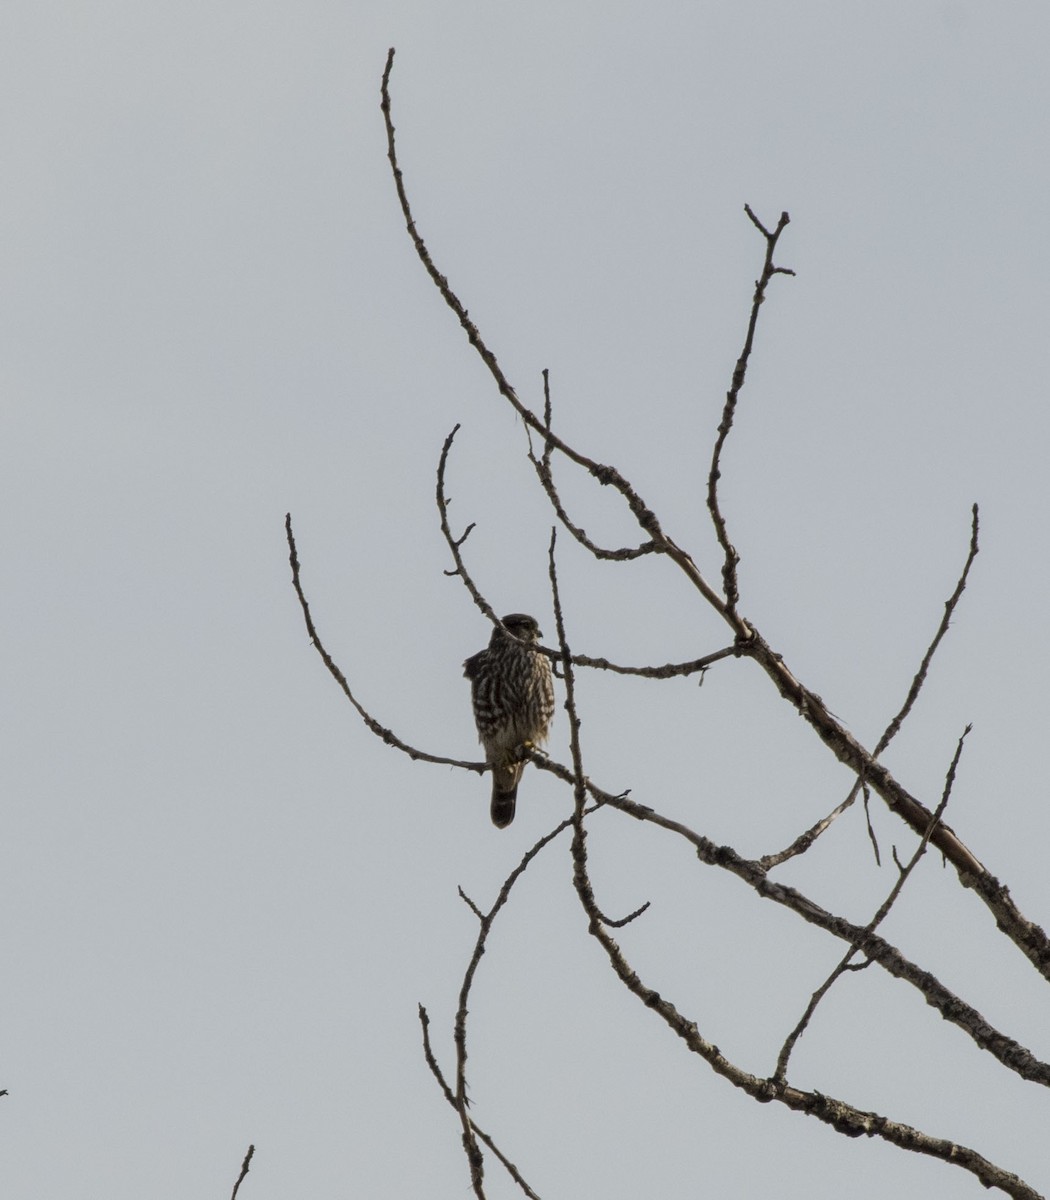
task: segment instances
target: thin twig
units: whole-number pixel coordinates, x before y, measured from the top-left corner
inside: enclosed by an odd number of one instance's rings
[[[920,840],[908,864],[900,869],[898,878],[887,896],[863,931],[861,939],[851,945],[837,965],[813,994],[802,1016],[785,1040],[778,1057],[773,1079],[779,1084],[785,1080],[790,1056],[799,1039],[808,1027],[818,1005],[834,984],[850,966],[852,960],[858,952],[863,952],[866,940],[886,917],[899,896],[905,883],[924,854],[931,835],[948,804],[965,739],[972,727],[967,725],[957,744],[954,755],[948,770],[942,796],[926,832]]]
[[[718,650],[697,659],[681,663],[671,663],[660,666],[650,666],[636,667],[619,665],[604,658],[596,658],[581,654],[573,654],[573,665],[608,671],[619,674],[658,679],[686,676],[698,673],[702,675],[713,664],[728,657],[738,657],[740,653],[739,646],[733,645]]]
[[[904,721],[912,710],[927,676],[934,655],[945,635],[967,584],[969,573],[978,552],[979,518],[978,506],[974,504],[972,510],[971,536],[967,557],[952,594],[945,603],[943,616],[912,680],[901,708],[888,724],[871,754],[873,760],[882,754],[899,731]],[[801,835],[786,849],[776,854],[764,856],[760,861],[767,870],[807,850],[838,816],[853,804],[860,788],[864,789],[869,835],[878,864],[879,851],[868,813],[868,792],[865,776],[862,772],[846,797],[831,813]]]
[[[231,1200],[236,1200],[240,1186],[247,1175],[255,1150],[254,1143],[249,1147],[242,1163],[240,1173],[235,1183],[231,1196]]]
[[[603,924],[611,928],[622,928],[629,924],[646,912],[651,905],[651,901],[646,901],[645,903],[622,918],[618,919],[609,918],[604,912],[599,911],[599,915]]]
[[[568,515],[554,482],[551,464],[552,444],[548,437],[544,437],[542,454],[538,457],[534,454],[529,426],[525,425],[529,446],[528,457],[547,496],[559,519],[572,536],[597,559],[609,561],[628,561],[660,550],[660,546],[651,540],[635,547],[625,547],[612,550],[600,546],[590,539],[583,528],[575,524]],[[548,369],[542,371],[544,390],[544,428],[546,435],[551,432],[552,409]]]
[[[504,882],[492,907],[485,914],[467,898],[460,888],[460,894],[478,917],[480,927],[473,952],[462,981],[454,1027],[454,1041],[456,1049],[456,1085],[453,1102],[460,1119],[463,1132],[463,1142],[471,1174],[471,1181],[476,1195],[482,1195],[484,1168],[483,1159],[475,1137],[476,1131],[468,1110],[466,1067],[467,1059],[467,1030],[468,1002],[475,975],[485,949],[488,936],[496,916],[507,902],[514,885],[537,855],[571,825],[571,819],[566,819],[534,844],[526,853]]]
[[[768,231],[757,218],[749,206],[745,206],[745,212],[766,240],[766,252],[762,271],[755,287],[744,345],[734,369],[730,388],[727,394],[713,450],[708,480],[707,505],[724,558],[722,573],[724,594],[728,612],[735,615],[739,599],[737,570],[739,555],[730,540],[718,493],[718,483],[721,476],[721,459],[724,446],[733,424],[737,402],[745,381],[748,364],[753,347],[759,312],[770,281],[775,274],[795,275],[793,271],[775,266],[773,262],[777,241],[791,219],[786,211],[782,213],[774,231]]]
[[[417,1008],[422,1029],[424,1055],[427,1064],[442,1090],[449,1104],[456,1110],[456,1100],[446,1081],[432,1049],[429,1034],[429,1016],[421,1003]],[[535,1193],[523,1178],[515,1165],[510,1161],[486,1132],[471,1118],[471,1125],[475,1135],[487,1146],[530,1200],[540,1200],[539,1196]]]
[[[452,766],[482,774],[491,768],[489,764],[454,759],[425,752],[408,744],[376,720],[356,698],[350,688],[345,676],[323,645],[315,626],[310,609],[301,584],[299,563],[290,514],[286,514],[285,523],[286,535],[289,548],[293,586],[300,604],[309,638],[328,670],[370,731],[388,745],[400,750],[414,760]]]
[[[461,426],[458,421],[443,443],[436,475],[436,500],[441,530],[455,560],[455,570],[446,574],[460,577],[477,607],[495,627],[500,625],[500,619],[474,582],[463,560],[462,547],[474,524],[469,525],[465,533],[458,539],[454,538],[448,520],[449,501],[445,495],[445,476],[448,458],[455,438]]]
[[[484,915],[472,899],[465,893],[464,889],[460,886],[457,891],[460,897],[480,921],[484,921]]]
[[[944,605],[944,614],[913,679],[902,707],[887,726],[872,752],[872,757],[879,757],[896,735],[915,704],[926,678],[935,653],[948,630],[952,618],[966,587],[970,570],[979,551],[979,509],[976,503],[972,506],[971,535],[967,557],[953,592]]]
[[[824,817],[802,833],[786,848],[778,852],[762,856],[757,861],[764,870],[770,870],[788,860],[806,852],[837,818],[853,804],[861,787],[861,780],[856,779],[845,799]]]
[[[876,866],[881,868],[881,855],[877,837],[871,817],[870,806],[870,790],[865,782],[861,781],[861,789],[863,797],[863,810],[867,832],[874,856]]]

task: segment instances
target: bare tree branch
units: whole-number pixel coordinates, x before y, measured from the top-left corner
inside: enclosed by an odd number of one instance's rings
[[[490,769],[489,764],[452,759],[444,756],[434,755],[411,746],[377,721],[354,696],[344,675],[322,644],[314,624],[308,603],[301,585],[299,563],[290,514],[286,514],[285,526],[290,555],[293,587],[299,600],[308,634],[313,645],[332,676],[371,732],[388,745],[400,750],[412,759],[457,767],[481,774]]]
[[[1026,1200],[1037,1200],[1039,1194],[1022,1180],[961,1143],[931,1136],[917,1129],[818,1092],[800,1090],[779,1079],[760,1079],[729,1061],[713,1043],[701,1036],[697,1024],[683,1016],[675,1006],[643,982],[603,924],[589,875],[583,813],[587,791],[579,735],[580,723],[575,704],[572,660],[561,607],[554,554],[557,531],[553,531],[549,551],[551,587],[566,687],[566,710],[569,716],[572,777],[575,799],[572,847],[574,885],[588,919],[588,931],[602,946],[618,979],[648,1008],[657,1014],[679,1037],[715,1071],[760,1102],[776,1101],[794,1110],[815,1117],[846,1136],[877,1136],[893,1145],[945,1161],[973,1173],[987,1187],[998,1187],[1009,1195]]]
[[[738,647],[734,645],[720,649],[702,657],[688,662],[655,666],[632,667],[615,664],[604,658],[596,658],[580,654],[573,654],[573,665],[609,671],[615,673],[657,679],[666,679],[699,673],[702,675],[713,664],[728,657],[738,657],[740,652]]]
[[[559,519],[572,536],[596,558],[601,560],[622,561],[634,559],[659,550],[658,544],[651,540],[636,547],[628,547],[612,550],[599,546],[590,539],[582,528],[573,523],[563,505],[553,479],[551,464],[552,442],[545,436],[543,453],[538,459],[533,450],[531,435],[526,424],[529,448],[528,457],[547,496]],[[544,387],[544,425],[545,435],[551,432],[552,409],[548,369],[542,371]]]
[[[739,653],[753,659],[768,676],[781,696],[799,712],[833,754],[855,774],[862,775],[887,806],[921,836],[929,822],[931,811],[911,794],[866,750],[831,713],[821,698],[798,680],[779,653],[710,586],[689,555],[663,531],[656,516],[629,482],[613,467],[595,462],[546,429],[536,414],[521,402],[445,277],[437,269],[415,225],[396,154],[389,90],[394,50],[390,50],[382,82],[382,109],[387,130],[388,154],[406,226],[422,262],[492,376],[498,390],[528,426],[545,439],[549,445],[588,470],[599,483],[614,487],[624,498],[642,529],[681,570],[705,599],[733,628]],[[1050,979],[1050,940],[1040,926],[1024,917],[1001,882],[987,870],[951,829],[940,823],[930,839],[958,871],[963,886],[972,888],[993,914],[999,926],[1046,978]]]
[[[682,559],[690,563],[689,579],[716,609],[725,616],[725,605],[718,593],[703,578],[695,565],[663,532],[655,514],[633,487],[616,468],[598,462],[579,452],[543,425],[539,417],[521,401],[459,299],[452,290],[446,277],[439,272],[415,223],[397,157],[389,88],[395,50],[390,48],[383,76],[381,94],[381,105],[387,134],[388,154],[399,202],[408,232],[421,262],[448,306],[456,316],[467,337],[491,375],[498,391],[518,414],[526,425],[543,438],[548,445],[588,471],[601,485],[613,487],[624,499],[644,533],[685,570]],[[745,637],[748,631],[741,628],[740,633]]]
[[[501,624],[493,609],[479,589],[466,565],[462,552],[463,545],[474,525],[468,525],[465,533],[458,538],[454,537],[448,521],[448,509],[451,501],[447,496],[445,481],[449,453],[460,426],[458,422],[443,443],[436,475],[436,501],[442,533],[453,557],[455,569],[445,574],[461,579],[479,610],[494,625]],[[730,646],[689,662],[659,666],[632,667],[616,664],[607,659],[578,655],[574,656],[574,664],[626,675],[635,675],[649,678],[664,679],[704,672],[712,664],[726,657],[740,655],[737,646]],[[530,649],[544,654],[556,661],[560,658],[557,651],[530,643]]]
[[[878,758],[891,742],[912,710],[927,676],[934,655],[949,627],[950,621],[966,587],[969,573],[978,552],[979,516],[978,506],[974,504],[972,510],[971,536],[968,554],[953,593],[945,603],[943,617],[924,655],[901,708],[887,726],[872,752],[872,758]],[[801,835],[787,848],[777,854],[764,856],[760,861],[765,868],[769,869],[807,850],[841,813],[852,805],[865,780],[861,774],[846,797],[830,814]],[[868,828],[878,862],[878,849],[869,819]]]
[[[727,394],[713,450],[708,480],[707,505],[724,558],[722,573],[724,593],[728,612],[735,615],[739,599],[737,571],[739,555],[729,538],[727,527],[721,508],[718,492],[722,451],[733,424],[737,402],[745,381],[748,363],[752,352],[760,307],[764,300],[769,282],[775,274],[795,275],[793,271],[774,266],[773,259],[778,239],[790,220],[788,213],[783,212],[774,231],[768,231],[757,218],[749,206],[745,205],[745,212],[766,240],[766,253],[762,271],[756,283],[744,345],[735,367],[730,388]]]
[[[453,537],[448,521],[448,507],[451,502],[447,499],[445,489],[445,475],[448,456],[461,425],[457,423],[444,441],[438,464],[436,480],[436,501],[442,533],[452,553],[456,566],[454,571],[445,573],[460,578],[470,594],[475,604],[494,626],[501,626],[500,619],[474,582],[463,560],[462,547],[469,533],[475,527],[472,522],[458,540]]]
[[[482,913],[460,888],[460,894],[478,918],[480,927],[474,950],[462,981],[454,1028],[454,1040],[456,1048],[456,1088],[454,1098],[454,1106],[460,1115],[465,1149],[470,1167],[475,1194],[480,1196],[483,1177],[483,1159],[475,1139],[476,1130],[468,1112],[466,1069],[467,1055],[467,1023],[469,995],[494,920],[509,898],[512,888],[536,856],[572,824],[571,819],[566,819],[533,845],[506,879],[493,905],[487,913]],[[505,1166],[507,1162],[499,1155]]]
[[[484,1145],[490,1147],[529,1197],[533,1195],[513,1167],[476,1126],[467,1107],[467,999],[495,917],[531,859],[564,830],[571,828],[572,881],[592,935],[602,948],[616,977],[716,1072],[760,1102],[774,1101],[820,1120],[846,1136],[876,1136],[897,1147],[949,1162],[1012,1196],[1036,1200],[1031,1186],[970,1148],[818,1093],[797,1088],[787,1079],[791,1054],[824,996],[842,974],[874,963],[911,986],[977,1045],[1020,1076],[1050,1087],[1050,1066],[988,1024],[979,1013],[875,933],[930,843],[954,866],[961,884],[975,892],[1003,930],[1044,977],[1050,980],[1050,938],[1021,913],[1005,888],[943,820],[969,725],[959,741],[934,812],[907,791],[879,759],[914,707],[965,588],[978,548],[978,509],[974,505],[969,554],[940,622],[899,709],[871,751],[864,747],[816,693],[805,686],[755,627],[740,614],[739,555],[731,539],[719,492],[723,458],[755,343],[759,311],[774,275],[794,273],[774,264],[778,242],[790,220],[786,212],[771,230],[745,205],[746,214],[765,241],[765,259],[753,293],[746,336],[722,410],[707,480],[707,506],[721,552],[721,593],[711,586],[690,555],[666,533],[656,515],[625,475],[577,450],[553,432],[549,373],[545,369],[543,417],[521,401],[445,276],[438,270],[415,223],[397,156],[389,93],[394,50],[390,50],[382,77],[382,106],[390,164],[401,210],[418,257],[506,401],[524,422],[530,460],[561,525],[597,559],[624,561],[655,553],[669,558],[730,629],[731,646],[687,663],[632,668],[572,653],[560,593],[556,559],[557,531],[552,529],[548,557],[558,648],[537,648],[561,666],[569,728],[570,764],[563,766],[529,749],[527,758],[572,786],[573,814],[531,849],[507,879],[491,910],[485,912],[460,889],[460,894],[479,922],[478,937],[461,985],[454,1028],[456,1085],[447,1084],[431,1048],[425,1010],[420,1009],[426,1059],[446,1098],[458,1114],[475,1196],[484,1200]],[[633,800],[598,789],[585,775],[574,672],[582,666],[658,679],[693,674],[729,656],[751,658],[855,779],[846,799],[781,852],[754,862]],[[636,919],[648,905],[615,922],[598,907],[590,874],[586,819],[597,807],[609,807],[686,839],[702,863],[728,871],[757,892],[846,944],[846,953],[812,998],[781,1049],[773,1075],[763,1080],[731,1062],[670,1002],[641,980],[610,931]],[[769,881],[769,869],[806,850],[856,798],[873,792],[920,837],[907,866],[898,861],[899,877],[870,922],[859,927],[825,910],[797,890]],[[555,451],[616,491],[627,505],[646,540],[617,549],[600,546],[568,515],[555,482],[552,459]],[[298,561],[289,516],[286,525],[294,585],[310,637],[324,663],[371,732],[414,758],[483,772],[488,766],[420,753],[377,722],[354,697],[343,675],[319,641],[300,582]],[[459,575],[482,613],[497,628],[501,622],[464,566],[463,546],[474,525],[457,537],[449,529],[444,470],[458,425],[445,441],[438,470],[437,497],[441,526]]]
[[[769,676],[780,693],[807,721],[831,752],[852,771],[862,776],[887,806],[921,836],[930,821],[931,812],[905,789],[882,763],[875,760],[831,714],[822,700],[798,681],[781,658],[757,632],[753,630],[753,636],[744,648]],[[930,840],[955,867],[963,886],[974,890],[993,915],[999,928],[1025,955],[1044,978],[1050,979],[1050,940],[1040,926],[1023,915],[1014,902],[1007,887],[984,867],[953,830],[941,821],[934,830]]]
[[[599,915],[602,923],[611,928],[623,928],[645,913],[651,905],[651,901],[647,901],[639,907],[620,919],[613,919],[609,917],[603,912],[599,911]]]
[[[240,1186],[247,1175],[255,1150],[254,1144],[249,1146],[241,1167],[240,1173],[235,1183],[231,1196],[231,1200],[236,1200]]]
[[[982,1017],[926,973],[904,960],[894,948],[869,938],[864,951],[896,976],[913,983],[945,1017],[969,1033],[976,1043],[1024,1078],[1050,1085],[1050,1068],[1036,1060],[1024,1047],[989,1027]],[[621,795],[604,792],[587,783],[596,800],[685,836],[694,844],[703,861],[731,870],[763,895],[793,909],[808,920],[853,943],[863,936],[863,929],[825,912],[793,889],[770,883],[761,864],[740,858],[727,847],[716,847],[698,834]],[[486,763],[467,762],[426,753],[411,746],[378,723],[354,697],[345,678],[320,642],[300,581],[300,569],[289,515],[286,524],[294,588],[301,604],[308,635],[328,669],[370,730],[385,742],[396,747],[414,759],[459,767],[482,774],[489,767]],[[1002,907],[1009,920],[1016,914],[1006,888],[987,873],[983,878],[970,882],[993,912]],[[575,785],[574,773],[539,754],[529,755],[539,769],[549,770]],[[935,834],[946,827],[938,823]],[[1033,938],[1033,951],[1039,946]]]
[[[872,752],[872,757],[879,757],[896,735],[915,704],[926,678],[935,653],[948,630],[951,619],[967,585],[969,573],[979,550],[979,509],[976,503],[972,506],[971,535],[968,554],[954,591],[945,603],[943,617],[925,653],[900,710],[889,723]]]
[[[644,983],[627,962],[618,944],[598,926],[594,931],[605,949],[616,974],[628,989],[649,1009],[658,1015],[683,1041],[689,1050],[704,1059],[715,1072],[760,1102],[776,1101],[797,1112],[814,1117],[844,1135],[878,1137],[896,1147],[941,1160],[971,1173],[986,1187],[996,1187],[1018,1200],[1042,1200],[1038,1192],[1016,1175],[993,1163],[971,1148],[955,1141],[936,1137],[875,1112],[862,1110],[834,1097],[761,1078],[743,1070],[725,1057],[714,1044],[701,1035],[696,1023],[683,1016],[674,1005]]]
[[[786,1039],[779,1054],[773,1078],[779,1083],[785,1080],[789,1059],[798,1040],[806,1030],[820,1002],[841,975],[849,968],[854,957],[862,948],[866,940],[886,917],[899,896],[906,881],[925,852],[930,836],[948,804],[965,738],[972,727],[968,725],[960,737],[948,771],[942,796],[927,831],[920,840],[908,864],[900,869],[898,878],[889,894],[865,928],[861,940],[851,945],[841,960],[812,996],[803,1015]]]
[[[820,836],[832,825],[835,820],[853,804],[862,786],[862,781],[858,778],[853,784],[845,799],[824,817],[802,833],[786,848],[778,852],[762,856],[758,861],[762,868],[768,871],[790,859],[807,852]]]
[[[424,1055],[427,1063],[450,1105],[458,1111],[456,1100],[446,1081],[432,1049],[429,1034],[429,1016],[421,1003],[417,1008],[422,1029]],[[471,1126],[476,1137],[487,1146],[530,1200],[541,1200],[538,1196],[528,1185],[516,1167],[504,1154],[495,1143],[492,1138],[471,1119]]]
[[[799,890],[770,880],[760,862],[744,858],[728,845],[717,845],[687,826],[627,797],[603,790],[587,778],[585,787],[598,806],[607,806],[683,838],[693,846],[701,863],[727,871],[752,888],[758,895],[789,910],[816,927],[853,946],[860,946],[865,954],[893,976],[913,986],[941,1016],[964,1032],[977,1046],[1024,1079],[1050,1088],[1050,1064],[1038,1060],[1026,1047],[992,1027],[983,1015],[875,933],[865,936],[865,928],[827,911]],[[567,766],[538,753],[531,757],[534,765],[572,785],[574,772]]]

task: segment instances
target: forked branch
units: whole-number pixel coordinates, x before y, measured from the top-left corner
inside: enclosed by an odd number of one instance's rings
[[[795,275],[793,270],[775,266],[773,261],[777,243],[790,218],[787,212],[783,212],[774,231],[768,231],[746,204],[745,212],[766,240],[766,253],[762,271],[755,286],[744,345],[735,367],[718,428],[708,477],[707,506],[724,558],[722,573],[724,594],[729,614],[736,614],[739,597],[737,570],[739,554],[730,540],[718,493],[718,485],[721,475],[721,457],[728,436],[732,428],[738,400],[746,378],[747,369],[753,347],[759,312],[770,281],[775,274]]]

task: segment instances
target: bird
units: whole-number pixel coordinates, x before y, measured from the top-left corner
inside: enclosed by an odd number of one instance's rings
[[[473,711],[480,741],[492,770],[491,819],[496,827],[504,828],[512,822],[515,814],[517,790],[525,763],[520,754],[521,747],[532,748],[546,740],[554,709],[554,696],[550,661],[545,655],[519,642],[534,643],[543,635],[536,620],[527,614],[513,613],[502,618],[502,627],[494,627],[488,647],[464,661],[464,674],[471,682]]]

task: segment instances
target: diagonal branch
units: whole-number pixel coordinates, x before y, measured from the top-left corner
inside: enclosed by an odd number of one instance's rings
[[[814,1117],[847,1137],[878,1137],[892,1145],[949,1163],[971,1173],[986,1187],[996,1187],[1017,1200],[1042,1200],[1038,1192],[1015,1174],[993,1163],[972,1148],[949,1139],[939,1138],[875,1112],[862,1110],[846,1102],[816,1091],[806,1091],[788,1084],[778,1085],[747,1072],[726,1058],[713,1043],[703,1037],[695,1023],[687,1018],[669,1001],[645,984],[629,964],[615,941],[599,928],[596,934],[606,950],[614,971],[630,992],[659,1017],[684,1041],[688,1049],[702,1058],[719,1075],[760,1102],[776,1101],[796,1112]]]
[[[969,573],[978,552],[979,516],[978,506],[974,503],[972,511],[971,535],[968,554],[953,592],[944,605],[944,614],[913,679],[901,708],[887,726],[870,755],[874,759],[881,755],[899,731],[904,721],[912,710],[927,676],[934,655],[948,630],[952,618],[967,584]],[[848,795],[831,813],[802,834],[786,849],[776,854],[764,856],[760,861],[767,870],[807,850],[841,813],[853,804],[865,781],[862,773],[854,783]]]
[[[760,897],[773,902],[851,946],[861,946],[865,955],[893,976],[914,987],[943,1018],[966,1034],[975,1044],[1021,1078],[1050,1088],[1050,1065],[1036,1058],[1025,1046],[991,1026],[984,1016],[877,934],[864,934],[866,929],[826,910],[797,889],[771,880],[760,862],[744,858],[728,845],[717,845],[687,826],[629,798],[626,794],[613,795],[586,779],[586,790],[599,806],[607,806],[683,838],[693,846],[701,863],[724,870],[752,888]],[[536,768],[550,772],[568,784],[575,782],[572,769],[539,753],[529,755]]]
[[[882,763],[874,759],[830,712],[820,697],[800,683],[783,660],[755,630],[744,648],[772,680],[778,691],[804,718],[837,759],[858,775],[879,795],[890,809],[921,836],[928,826],[932,815],[929,809],[908,792]],[[951,828],[939,821],[929,840],[955,866],[961,885],[973,889],[995,918],[997,926],[1024,954],[1044,978],[1050,980],[1050,942],[1044,930],[1020,911],[1005,885],[985,868]]]
[[[601,485],[613,487],[624,499],[641,528],[659,548],[682,566],[679,558],[688,558],[663,532],[657,517],[634,488],[616,468],[596,461],[579,452],[545,426],[539,417],[519,399],[499,364],[444,275],[438,270],[415,223],[397,157],[389,87],[395,51],[391,48],[388,55],[381,86],[381,105],[387,136],[388,154],[399,202],[408,232],[421,262],[448,306],[456,316],[467,337],[491,375],[499,393],[519,415],[525,424],[544,439],[546,444],[588,471]],[[725,616],[725,604],[692,563],[690,579],[716,609]]]
[[[765,855],[758,861],[764,870],[770,870],[792,858],[807,852],[816,841],[833,823],[840,815],[853,805],[862,788],[862,780],[859,776],[854,782],[847,796],[830,812],[795,838],[791,844],[779,852]]]
[[[236,1200],[241,1184],[246,1177],[248,1173],[255,1150],[254,1144],[250,1144],[242,1163],[239,1175],[235,1183],[231,1196],[231,1200]]]
[[[458,1111],[456,1099],[445,1079],[432,1048],[429,1035],[429,1016],[421,1003],[417,1008],[422,1030],[424,1056],[427,1064],[443,1092],[448,1103]],[[475,1136],[487,1146],[530,1200],[540,1200],[536,1193],[530,1188],[516,1167],[504,1154],[489,1135],[470,1118],[471,1128]]]
[[[907,865],[900,870],[898,878],[890,892],[871,920],[864,928],[861,939],[851,945],[840,961],[812,996],[803,1015],[786,1039],[779,1054],[773,1079],[779,1082],[785,1081],[789,1057],[799,1039],[808,1027],[818,1005],[834,984],[850,966],[855,955],[862,950],[866,941],[888,914],[918,862],[925,853],[930,836],[948,804],[964,742],[971,729],[969,724],[960,737],[948,771],[942,797],[926,832],[920,841]]]
[[[979,550],[979,509],[976,503],[972,507],[971,535],[967,557],[953,593],[944,604],[944,613],[936,632],[925,653],[900,710],[889,723],[872,752],[872,757],[879,757],[899,731],[904,721],[910,713],[926,680],[929,668],[935,653],[948,630],[951,619],[966,587],[970,571]]]

